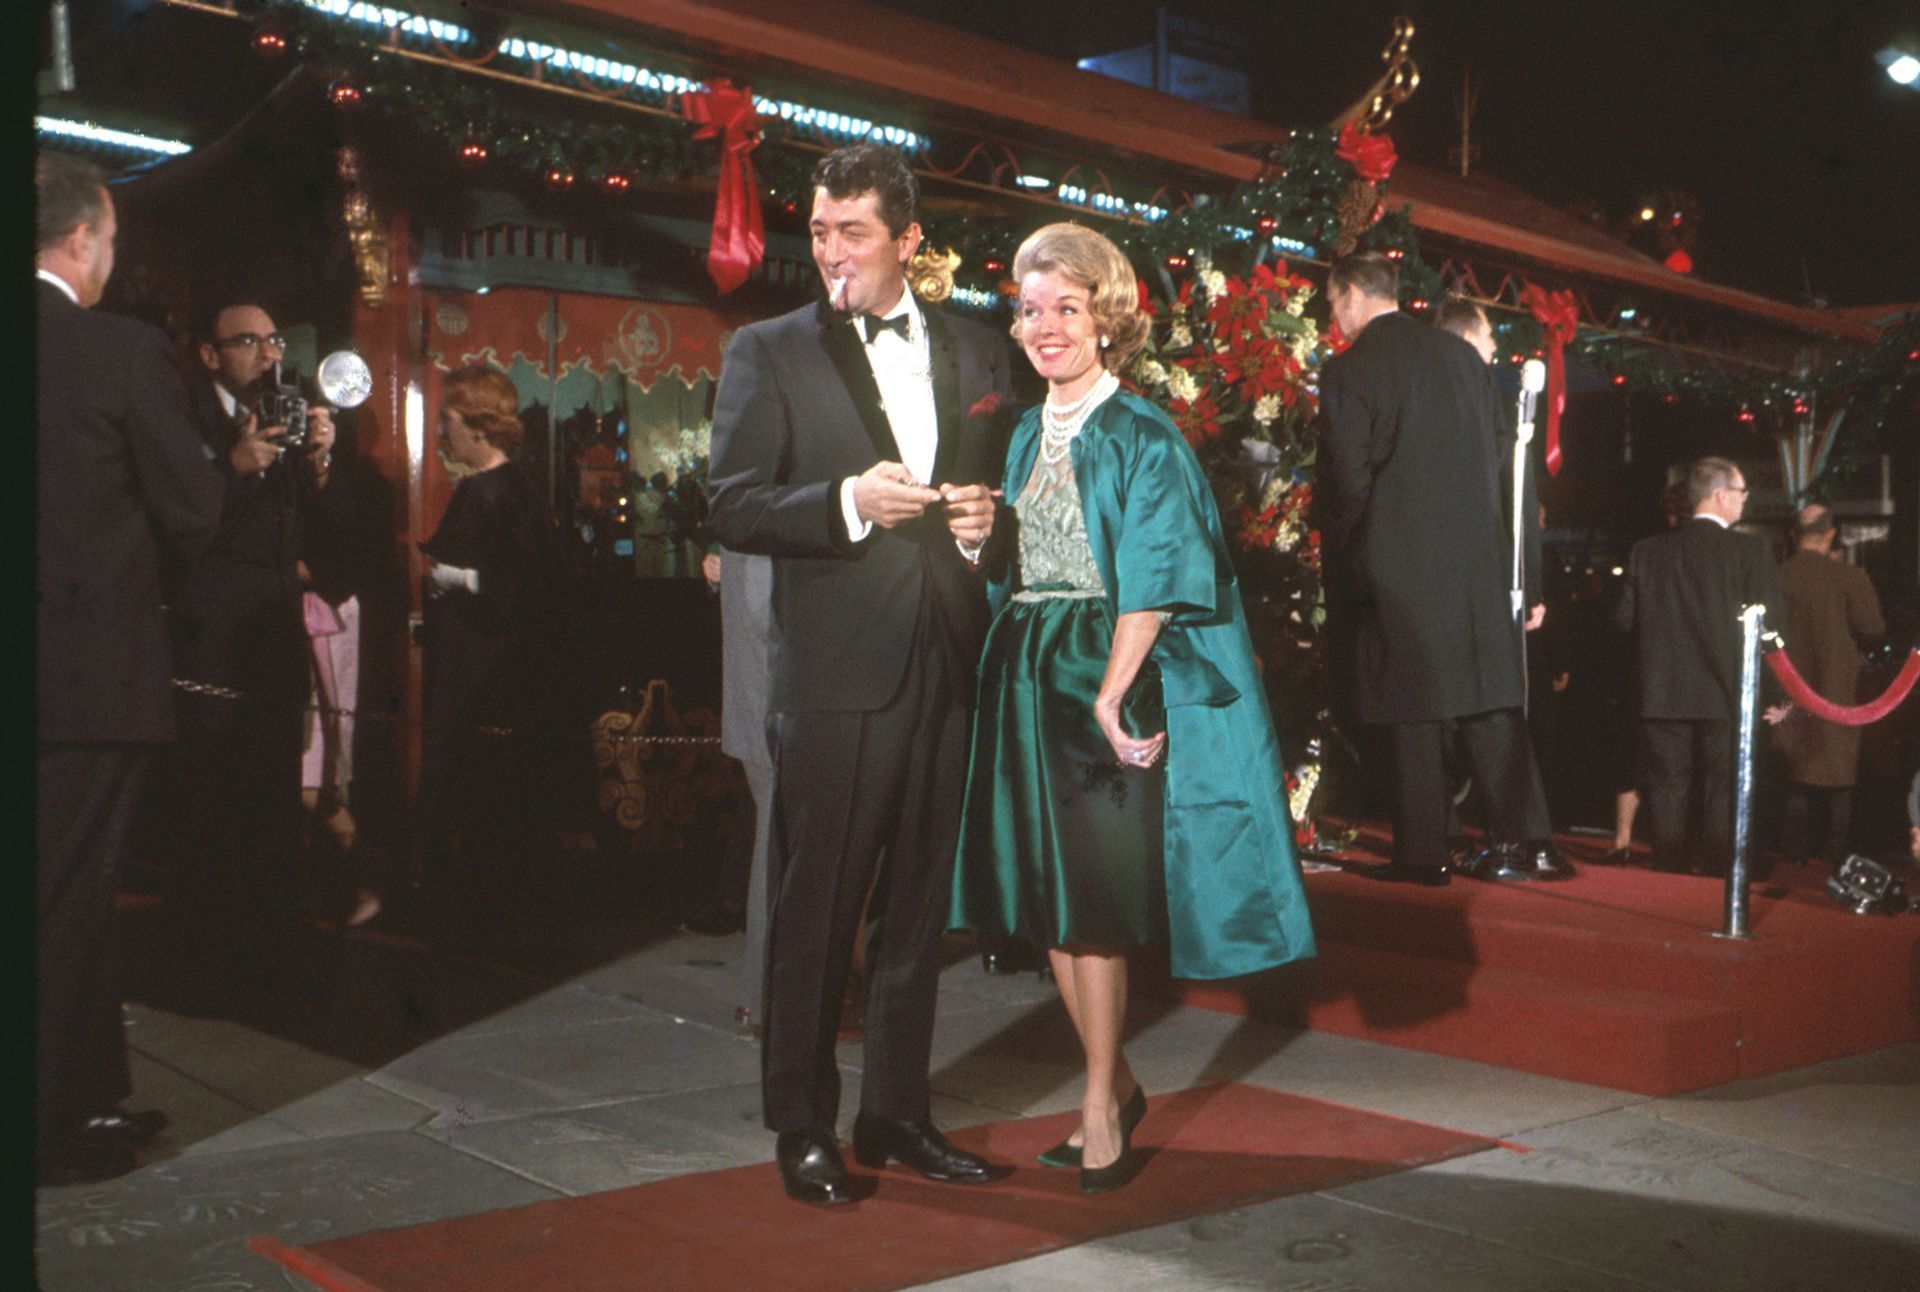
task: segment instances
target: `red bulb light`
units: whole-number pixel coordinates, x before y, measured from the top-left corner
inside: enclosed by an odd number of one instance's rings
[[[1004,272],[1006,266],[1001,260],[991,259],[982,262],[982,271],[989,274],[998,274]]]
[[[287,38],[277,30],[263,29],[254,34],[251,44],[255,53],[265,58],[276,58],[286,53],[289,47]]]
[[[1279,226],[1277,219],[1266,215],[1257,221],[1257,227],[1260,233],[1270,235],[1276,232]]]
[[[343,110],[351,109],[358,106],[362,100],[363,94],[359,87],[350,81],[343,79],[334,82],[328,89],[329,100],[334,106]]]
[[[1188,256],[1175,253],[1166,257],[1165,263],[1169,269],[1178,270],[1186,268],[1189,263]]]
[[[575,181],[573,173],[562,167],[556,166],[550,168],[544,173],[543,180],[548,188],[557,192],[565,191],[571,187]]]
[[[1627,376],[1622,372],[1621,374],[1615,374],[1612,378],[1612,384],[1616,386],[1623,386],[1627,384]]]
[[[462,144],[456,155],[457,159],[463,166],[476,167],[486,162],[490,154],[487,147],[476,140],[471,139]]]
[[[1403,259],[1405,254],[1402,248],[1390,248],[1384,253],[1390,260],[1399,261]]]
[[[631,187],[632,179],[624,173],[614,172],[605,176],[602,181],[603,186],[609,193],[622,194]]]

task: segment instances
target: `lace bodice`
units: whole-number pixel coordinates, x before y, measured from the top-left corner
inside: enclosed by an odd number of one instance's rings
[[[1104,596],[1105,589],[1088,542],[1083,508],[1072,468],[1070,453],[1051,464],[1040,454],[1014,505],[1019,520],[1018,539],[1021,591],[1015,595],[1024,598],[1052,595]]]

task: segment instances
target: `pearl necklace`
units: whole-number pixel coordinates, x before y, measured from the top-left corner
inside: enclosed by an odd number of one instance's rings
[[[1044,464],[1055,465],[1067,456],[1072,442],[1088,417],[1118,386],[1118,380],[1109,372],[1104,372],[1081,398],[1063,407],[1056,407],[1050,400],[1043,406],[1043,432],[1039,455]]]

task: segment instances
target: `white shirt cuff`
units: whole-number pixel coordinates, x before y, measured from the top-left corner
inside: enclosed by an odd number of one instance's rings
[[[971,546],[964,542],[956,539],[956,546],[963,557],[971,564],[978,565],[985,547],[985,542]]]
[[[860,518],[854,501],[854,488],[857,477],[849,477],[842,481],[840,492],[841,509],[850,541],[857,543],[865,539],[871,531],[872,525]]]

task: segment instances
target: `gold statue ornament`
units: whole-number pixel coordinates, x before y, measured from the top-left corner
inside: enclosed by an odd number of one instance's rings
[[[906,264],[906,274],[910,288],[919,299],[928,303],[937,304],[949,298],[954,288],[954,274],[963,259],[951,250],[936,250],[924,242]]]
[[[1380,56],[1389,65],[1381,77],[1348,108],[1330,123],[1336,129],[1355,122],[1370,133],[1378,133],[1386,127],[1395,109],[1414,93],[1420,82],[1419,71],[1408,50],[1416,28],[1413,21],[1404,15],[1394,18],[1391,40]]]

